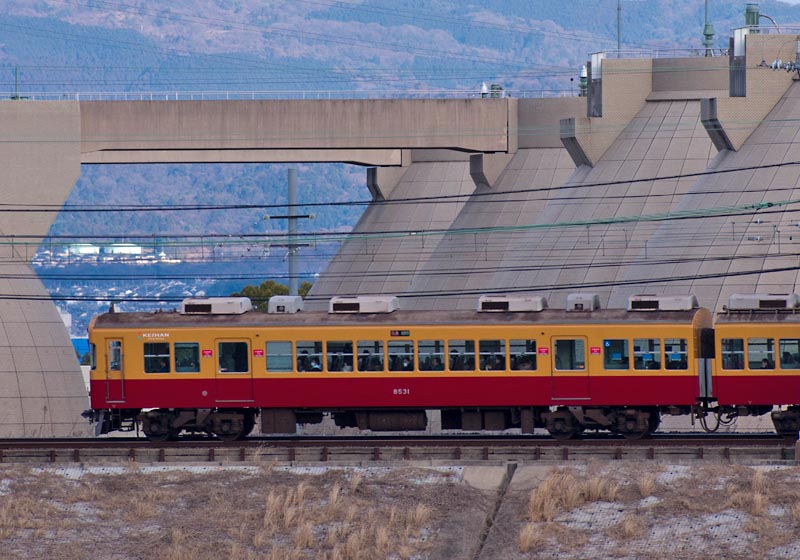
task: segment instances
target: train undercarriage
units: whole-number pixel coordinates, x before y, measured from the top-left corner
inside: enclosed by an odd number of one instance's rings
[[[713,432],[743,416],[760,416],[770,413],[777,434],[797,436],[800,425],[800,405],[777,410],[764,406],[713,407],[703,404],[696,406],[651,407],[585,407],[577,406],[543,407],[450,408],[441,410],[441,429],[470,432],[495,431],[517,428],[524,434],[533,434],[536,428],[545,429],[554,438],[564,440],[578,437],[586,431],[610,432],[632,440],[647,437],[658,429],[663,416],[690,416],[697,419],[704,431]],[[328,413],[337,427],[384,432],[424,431],[428,428],[428,412],[420,409],[394,410],[376,409],[343,410],[233,409],[150,409],[89,410],[83,415],[95,424],[96,436],[117,431],[142,431],[149,440],[158,442],[175,439],[182,434],[205,434],[226,441],[238,440],[250,434],[256,426],[257,416],[260,421],[260,432],[266,434],[295,434],[299,425],[320,424]]]

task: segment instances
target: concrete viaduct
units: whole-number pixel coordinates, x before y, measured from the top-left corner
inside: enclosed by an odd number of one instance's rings
[[[759,64],[762,59],[791,59],[795,42],[779,35],[743,35],[725,58],[593,59],[587,98],[276,101],[55,101],[10,100],[0,102],[0,160],[3,164],[0,203],[7,205],[62,204],[80,175],[81,164],[220,162],[348,162],[367,166],[367,183],[375,200],[458,194],[466,196],[459,204],[378,205],[368,208],[355,231],[422,232],[414,236],[346,242],[315,285],[312,296],[389,293],[407,296],[402,306],[439,309],[472,308],[481,291],[533,292],[548,296],[552,307],[562,305],[568,292],[591,286],[605,305],[619,306],[646,282],[647,293],[696,293],[705,307],[717,308],[732,291],[794,291],[798,272],[786,269],[795,243],[788,233],[799,222],[790,205],[766,220],[744,224],[731,240],[731,218],[723,216],[678,223],[662,218],[726,205],[743,206],[797,197],[799,171],[791,165],[760,173],[757,166],[800,160],[800,93],[791,74],[774,72]],[[79,435],[87,430],[78,414],[89,405],[69,337],[41,282],[14,278],[31,274],[30,255],[11,244],[12,235],[40,242],[55,218],[49,214],[4,213],[0,232],[7,241],[0,246],[0,437]],[[748,172],[678,176],[749,167]],[[708,261],[708,256],[731,258]]]

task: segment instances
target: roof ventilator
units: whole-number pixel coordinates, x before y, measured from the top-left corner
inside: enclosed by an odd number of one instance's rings
[[[242,314],[252,309],[252,304],[250,299],[246,297],[221,297],[219,298],[186,298],[181,303],[180,310],[180,314],[209,314],[213,315],[232,314]]]
[[[634,295],[629,298],[628,307],[628,311],[685,311],[694,309],[699,307],[697,298],[693,295],[660,295],[644,294],[642,295]]]
[[[600,302],[598,294],[588,293],[575,293],[571,294],[568,293],[566,311],[586,312],[596,311],[600,309]]]
[[[292,314],[303,310],[303,299],[299,296],[276,295],[271,297],[268,302],[268,313],[273,314]]]
[[[800,307],[800,296],[793,294],[732,294],[729,298],[727,309],[733,311],[773,310],[778,309],[795,309]]]
[[[395,296],[372,296],[340,297],[338,296],[331,298],[329,305],[329,313],[391,313],[399,308],[399,299]]]
[[[541,296],[516,296],[518,297],[484,295],[479,297],[477,310],[480,312],[539,312],[547,308],[547,301],[545,297]]]

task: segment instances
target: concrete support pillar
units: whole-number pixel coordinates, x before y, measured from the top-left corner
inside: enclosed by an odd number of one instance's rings
[[[0,437],[37,437],[87,435],[90,427],[79,415],[89,404],[80,368],[67,331],[53,302],[47,299],[47,292],[28,263],[35,251],[22,251],[10,244],[0,244]],[[0,102],[0,161],[3,171],[0,181],[0,203],[25,206],[40,203],[59,204],[64,202],[80,175],[80,113],[78,102],[39,102],[16,100]],[[9,213],[4,215],[0,235],[23,237],[33,247],[45,236],[56,214]]]

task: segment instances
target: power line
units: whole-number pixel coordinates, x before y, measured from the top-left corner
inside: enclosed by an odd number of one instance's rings
[[[589,282],[554,285],[498,286],[479,289],[437,290],[406,292],[401,291],[391,294],[400,297],[426,298],[431,297],[453,297],[471,295],[556,291],[581,290],[597,288],[607,288],[665,283],[693,282],[699,280],[717,279],[785,272],[798,272],[800,266],[790,266],[766,269],[762,268],[742,271],[664,277],[617,281]],[[117,294],[107,294],[103,296],[81,296],[56,294],[52,296],[24,294],[0,294],[0,300],[56,301],[69,302],[106,302],[110,301],[136,303],[179,302],[186,298],[173,296],[163,297],[143,297],[127,298]],[[349,295],[336,292],[336,294],[317,294],[305,298],[310,301],[323,301],[335,296]],[[361,292],[357,295],[382,295]]]
[[[470,199],[485,199],[507,195],[517,195],[525,193],[543,193],[573,189],[578,190],[599,187],[615,186],[703,177],[800,165],[800,160],[770,164],[763,164],[725,169],[716,169],[698,172],[649,177],[561,185],[548,187],[538,187],[497,191],[474,192],[462,194],[411,197],[388,200],[366,200],[305,202],[292,205],[284,203],[265,204],[173,205],[72,205],[22,204],[6,203],[0,204],[0,213],[102,213],[167,211],[171,212],[255,209],[262,210],[270,209],[303,208],[349,206],[389,206],[421,203],[426,202],[466,201]],[[729,191],[703,191],[680,193],[673,196],[712,194],[724,194],[730,192],[765,192],[773,189],[744,189]],[[627,198],[627,195],[612,195],[613,198]],[[134,237],[149,237],[153,234],[143,234]],[[608,194],[597,198],[608,198]],[[641,197],[648,197],[653,195],[641,195]],[[771,206],[771,202],[764,205]],[[780,190],[793,190],[788,188]]]
[[[514,272],[534,272],[552,270],[585,270],[627,267],[638,267],[691,264],[722,263],[736,261],[783,259],[800,257],[800,251],[787,253],[760,255],[728,255],[676,258],[652,258],[618,259],[607,262],[598,262],[591,260],[583,260],[571,263],[537,264],[491,266],[478,268],[467,268],[449,267],[445,269],[398,269],[370,272],[324,272],[324,279],[373,278],[392,278],[416,276],[438,277],[443,276],[481,275]],[[22,273],[0,274],[0,279],[37,279],[59,281],[73,281],[86,280],[99,281],[185,280],[207,279],[214,280],[255,280],[267,277],[271,279],[288,279],[290,275],[280,272],[266,273],[244,273],[238,274],[222,273],[136,274],[86,274],[41,272],[37,273]],[[296,275],[297,278],[308,278],[315,273],[307,272]],[[231,259],[225,262],[248,263],[243,259]]]

